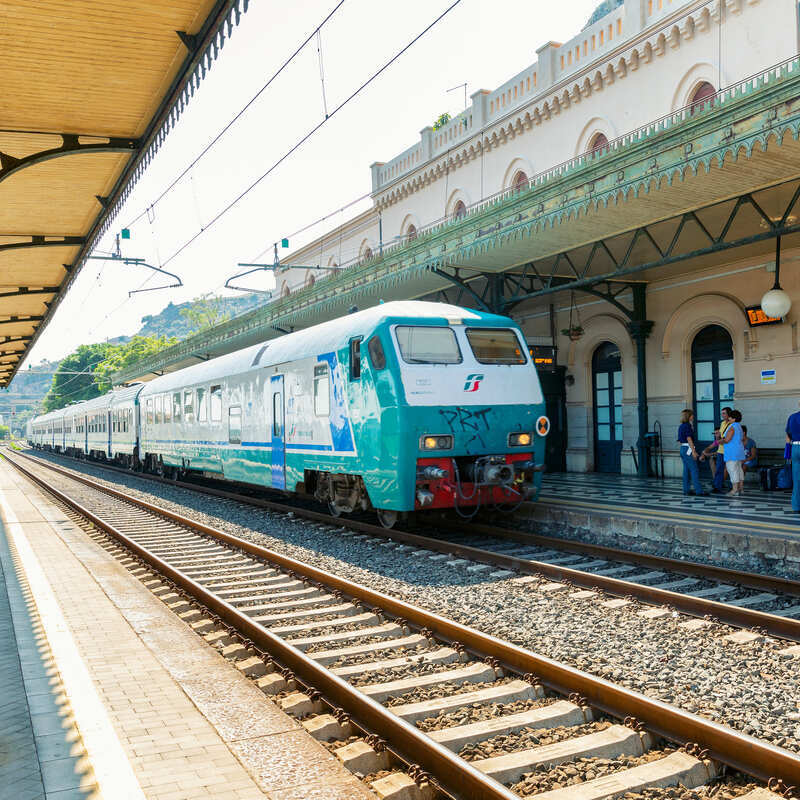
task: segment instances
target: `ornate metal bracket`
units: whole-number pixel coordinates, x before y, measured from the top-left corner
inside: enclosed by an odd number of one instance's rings
[[[68,133],[59,133],[63,143],[58,147],[49,148],[18,158],[0,151],[0,182],[23,169],[48,160],[81,153],[136,153],[141,145],[138,139],[114,137],[102,137]],[[82,142],[81,139],[92,138],[90,142]],[[100,137],[103,141],[96,141]],[[41,135],[54,135],[41,133]]]

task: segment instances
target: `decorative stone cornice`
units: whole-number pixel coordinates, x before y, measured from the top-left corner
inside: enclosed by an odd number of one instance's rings
[[[520,242],[526,240],[524,261],[549,255],[540,248],[541,235],[562,230],[564,241],[576,243],[569,222],[611,205],[626,205],[648,195],[647,211],[653,220],[666,218],[671,204],[659,204],[660,193],[688,177],[715,172],[709,187],[728,196],[752,187],[742,185],[740,172],[733,176],[729,187],[722,185],[729,164],[751,158],[756,150],[761,154],[800,139],[800,59],[795,58],[734,86],[719,95],[716,104],[692,115],[684,110],[663,118],[612,142],[608,151],[596,157],[581,155],[536,177],[530,189],[520,192],[507,191],[471,210],[465,217],[421,230],[415,240],[390,247],[364,263],[355,265],[300,291],[196,335],[115,376],[115,382],[124,382],[164,368],[197,352],[213,352],[224,343],[230,350],[256,331],[264,340],[276,335],[276,330],[307,326],[343,314],[349,306],[390,296],[415,297],[441,285],[433,271],[447,265],[484,264],[491,259],[506,269],[523,262],[518,255]],[[618,227],[603,234],[612,235],[624,229],[626,216],[616,215],[608,221]],[[753,189],[766,183],[754,166]],[[794,148],[783,159],[794,158],[800,171],[800,158]]]

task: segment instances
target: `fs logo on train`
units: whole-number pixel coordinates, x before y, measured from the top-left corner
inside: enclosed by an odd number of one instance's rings
[[[478,390],[480,385],[484,378],[484,374],[469,374],[466,379],[464,387],[464,392],[474,392]]]

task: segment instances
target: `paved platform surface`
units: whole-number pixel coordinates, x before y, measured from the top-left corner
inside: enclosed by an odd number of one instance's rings
[[[763,492],[758,485],[746,484],[745,494],[739,498],[713,494],[707,497],[683,496],[681,480],[670,478],[662,480],[592,473],[554,473],[545,475],[538,502],[526,504],[517,514],[517,519],[543,534],[676,558],[710,563],[734,569],[780,575],[800,580],[800,515],[791,511],[790,498],[787,492]]]
[[[0,460],[0,761],[0,799],[5,800],[71,800],[79,798],[118,800],[217,798],[291,800],[367,800],[375,796],[318,743],[209,646],[4,461]]]
[[[699,518],[710,523],[727,523],[737,525],[780,527],[800,534],[800,515],[792,511],[789,491],[766,492],[748,483],[742,497],[729,497],[723,494],[712,494],[707,497],[684,496],[680,478],[645,479],[634,476],[593,473],[553,473],[544,475],[540,497],[541,503],[569,499],[573,505],[580,503],[600,509],[628,508],[641,512],[671,513],[677,516]],[[710,485],[706,482],[705,489],[710,492]]]

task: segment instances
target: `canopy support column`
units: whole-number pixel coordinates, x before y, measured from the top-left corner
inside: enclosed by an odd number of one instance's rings
[[[638,459],[637,472],[640,477],[648,477],[648,450],[645,435],[649,429],[647,387],[646,358],[646,341],[652,330],[654,322],[646,319],[646,284],[632,284],[633,302],[633,312],[628,323],[628,329],[636,347],[637,359],[637,377],[638,435],[637,443]]]

